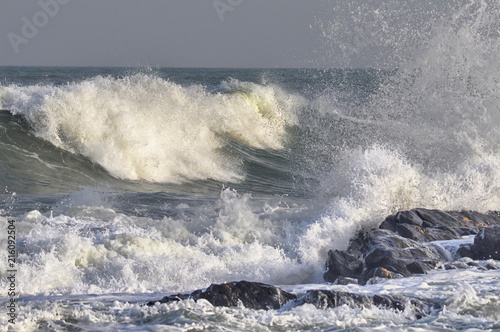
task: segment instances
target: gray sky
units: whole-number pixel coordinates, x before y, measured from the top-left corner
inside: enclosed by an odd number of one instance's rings
[[[397,63],[411,58],[417,46],[428,40],[435,23],[454,13],[457,4],[469,0],[444,0],[429,2],[417,0],[165,0],[0,0],[0,65],[103,66],[228,67],[397,67]]]
[[[98,0],[0,0],[0,65],[101,66],[155,66],[178,67],[313,67],[324,66],[326,59],[321,50],[323,38],[316,24],[317,17],[325,11],[325,2],[319,0]]]

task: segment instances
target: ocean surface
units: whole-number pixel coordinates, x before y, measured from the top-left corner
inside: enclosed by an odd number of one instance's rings
[[[391,68],[351,69],[229,69],[0,67],[0,330],[147,331],[212,331],[381,330],[440,331],[478,329],[500,329],[500,273],[496,270],[437,270],[427,275],[391,280],[367,286],[325,284],[322,277],[328,249],[346,249],[350,239],[361,230],[378,226],[388,215],[416,207],[487,212],[500,209],[500,10],[497,2],[470,1],[432,22],[424,41],[411,48],[405,43],[404,58]],[[323,310],[306,305],[290,309],[259,311],[239,307],[221,308],[190,300],[147,307],[144,303],[173,293],[188,292],[217,283],[241,280],[264,282],[296,292],[314,288],[338,289],[367,294],[410,295],[440,303],[443,308],[417,321],[409,308],[406,312],[376,308],[353,309],[345,307]],[[8,324],[9,283],[8,222],[14,220],[16,235],[16,316],[15,325]]]

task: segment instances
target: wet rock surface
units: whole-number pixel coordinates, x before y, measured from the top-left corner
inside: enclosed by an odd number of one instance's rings
[[[344,305],[355,308],[371,306],[377,306],[377,307],[394,309],[401,311],[405,311],[405,306],[402,301],[386,295],[377,295],[371,296],[339,291],[327,290],[309,290],[305,295],[298,300],[298,302],[311,304],[320,309],[335,308]]]
[[[238,282],[221,284],[212,284],[206,291],[201,293],[199,297],[206,300],[215,306],[224,306],[229,307],[236,306],[240,304],[248,308],[255,309],[279,309],[288,301],[296,298],[296,296],[279,288],[266,284],[243,281]]]
[[[423,242],[457,239],[465,235],[477,234],[482,228],[494,225],[500,225],[500,216],[498,212],[491,212],[485,214],[473,211],[447,212],[439,210],[418,209],[407,211],[402,211],[386,218],[379,228],[391,230],[403,237],[412,239],[416,241]]]
[[[474,259],[500,259],[500,225],[500,216],[499,212],[482,213],[470,211],[448,212],[437,210],[416,209],[409,211],[402,211],[386,218],[381,224],[379,228],[360,233],[357,238],[351,240],[349,248],[345,251],[329,250],[324,277],[325,282],[339,283],[340,278],[356,278],[359,284],[366,284],[372,279],[382,279],[407,277],[416,274],[424,274],[437,267],[449,263],[452,259],[451,255],[430,242],[459,239],[463,236],[477,234],[472,245],[464,245],[455,253],[460,257],[470,257]],[[445,268],[459,268],[465,266],[460,264],[451,265],[447,264]]]
[[[478,234],[474,238],[474,243],[471,245],[463,245],[459,248],[458,253],[463,257],[469,257],[476,260],[486,260],[491,259],[496,260],[500,260],[500,226],[492,226],[487,228],[481,229]]]
[[[454,212],[447,212],[436,210],[417,209],[409,211],[404,211],[388,217],[382,222],[379,228],[359,233],[357,237],[351,240],[348,250],[329,250],[324,277],[325,281],[340,285],[375,283],[388,278],[402,278],[417,274],[424,274],[437,267],[445,269],[465,269],[471,267],[483,269],[498,269],[500,265],[500,213],[492,212],[485,214],[470,211]],[[331,290],[309,290],[304,294],[294,294],[274,286],[256,282],[239,281],[220,284],[212,284],[205,290],[200,289],[188,294],[181,294],[166,296],[160,300],[148,302],[148,306],[190,299],[196,301],[203,299],[215,306],[233,307],[241,305],[249,309],[263,310],[291,308],[309,303],[319,309],[333,308],[346,305],[353,308],[361,308],[373,306],[404,312],[409,306],[415,314],[416,318],[420,318],[441,307],[437,304],[414,298],[398,298],[386,295],[369,295]],[[463,245],[452,254],[439,245],[431,242],[458,239],[466,235],[475,235],[473,244]],[[482,263],[473,260],[484,260]]]
[[[215,306],[232,307],[241,305],[250,309],[263,310],[280,309],[284,307],[288,309],[306,304],[310,304],[319,309],[335,308],[345,305],[352,308],[362,308],[377,307],[385,309],[390,309],[402,312],[409,306],[413,309],[417,318],[421,318],[440,306],[417,299],[405,299],[384,295],[369,295],[333,290],[309,290],[304,294],[294,294],[274,286],[256,282],[240,281],[213,285],[204,290],[197,290],[189,294],[180,294],[167,296],[157,301],[151,301],[146,304],[152,306],[158,303],[167,303],[190,299],[197,301],[203,298]]]
[[[357,251],[347,251],[329,250],[328,255],[327,266],[329,267],[324,276],[325,280],[331,280],[336,281],[340,277],[356,279],[360,276],[363,270],[364,266],[363,262],[360,257],[360,253]]]
[[[148,305],[153,305],[158,302],[165,303],[188,299],[192,299],[196,301],[203,298],[215,306],[232,307],[242,305],[251,309],[262,309],[267,310],[280,308],[289,301],[297,298],[296,295],[271,285],[256,282],[240,281],[227,283],[210,285],[205,291],[201,290],[197,290],[189,294],[180,294],[171,296],[167,296],[160,300],[148,302]]]

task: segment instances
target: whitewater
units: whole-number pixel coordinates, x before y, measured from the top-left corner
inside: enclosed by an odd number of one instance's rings
[[[361,285],[331,285],[322,280],[329,249],[345,250],[356,233],[376,227],[390,214],[415,208],[486,211],[500,211],[500,10],[497,1],[453,1],[432,12],[415,12],[412,0],[407,5],[392,3],[353,5],[344,20],[320,18],[317,26],[325,36],[325,46],[346,61],[362,58],[373,44],[394,49],[379,68],[355,68],[331,69],[232,69],[0,67],[0,248],[7,248],[8,221],[15,220],[17,255],[16,294],[17,313],[16,326],[8,325],[8,250],[0,249],[0,330],[147,330],[156,331],[221,330],[241,331],[336,330],[435,330],[500,329],[500,277],[498,261],[482,262],[498,268],[489,270],[473,267],[461,270],[437,269],[428,274]],[[215,307],[205,301],[188,300],[145,307],[146,302],[172,294],[206,288],[211,284],[240,280],[264,282],[298,293],[311,289],[333,289],[370,295],[379,294],[417,297],[439,303],[442,308],[419,320],[410,309],[399,311],[377,307],[318,309],[311,305],[267,311],[236,307]],[[462,243],[471,243],[471,237],[441,245],[452,253]],[[349,18],[365,23],[353,30]],[[348,33],[360,38],[337,39]],[[337,14],[348,9],[331,8]],[[395,16],[408,19],[408,26]]]

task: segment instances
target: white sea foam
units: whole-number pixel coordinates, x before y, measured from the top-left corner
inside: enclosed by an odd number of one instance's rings
[[[376,328],[386,330],[440,330],[453,328],[472,329],[499,329],[498,276],[497,271],[482,271],[476,268],[470,268],[466,270],[435,271],[428,275],[420,275],[403,279],[396,279],[365,286],[352,285],[348,286],[317,284],[299,285],[287,289],[296,293],[304,293],[310,289],[327,289],[369,295],[379,294],[400,297],[414,297],[422,299],[430,299],[443,307],[439,312],[418,320],[414,319],[415,311],[409,306],[402,312],[374,307],[354,308],[343,306],[331,309],[316,309],[312,304],[278,310],[250,310],[241,306],[232,308],[216,307],[203,300],[196,302],[188,300],[166,304],[159,304],[149,307],[142,304],[152,299],[160,298],[163,294],[123,294],[63,296],[51,296],[35,298],[22,298],[19,302],[19,314],[16,324],[17,330],[31,330],[41,327],[63,330],[72,324],[76,324],[82,328],[97,329],[105,331],[136,329],[138,324],[147,324],[150,329],[164,329],[184,331],[195,329],[223,328],[239,330],[307,329],[324,330],[353,328],[372,330]],[[5,323],[6,317],[2,315],[0,321]],[[7,331],[7,326],[2,323],[3,330]]]
[[[310,280],[312,272],[289,252],[294,243],[288,243],[291,230],[284,232],[289,223],[285,220],[268,220],[261,209],[254,212],[249,202],[250,195],[240,195],[229,189],[224,189],[217,205],[201,205],[191,209],[188,216],[168,217],[160,219],[134,217],[115,212],[112,208],[95,204],[97,198],[92,200],[93,206],[78,205],[81,197],[72,198],[59,208],[59,212],[44,215],[35,209],[16,221],[18,241],[18,290],[23,295],[46,294],[57,294],[147,292],[183,291],[204,287],[211,283],[244,279],[283,284],[295,284]],[[6,273],[6,266],[2,266],[1,273]],[[2,223],[6,224],[6,218],[2,217]],[[179,211],[187,209],[181,205]],[[1,243],[5,243],[6,239],[2,238]],[[8,289],[3,287],[2,293]]]
[[[339,187],[338,196],[333,198],[329,208],[320,219],[310,225],[307,230],[300,238],[300,252],[303,261],[316,265],[325,261],[328,250],[333,249],[345,250],[351,238],[361,230],[376,227],[388,216],[399,211],[421,207],[445,210],[474,210],[484,212],[497,209],[500,204],[500,155],[477,156],[464,163],[457,170],[446,172],[426,173],[421,166],[410,164],[405,156],[381,146],[375,146],[367,150],[352,152],[323,183],[326,188]]]
[[[279,149],[283,147],[287,125],[294,123],[294,113],[303,101],[300,97],[288,94],[275,86],[265,86],[231,79],[223,83],[217,93],[210,93],[203,86],[195,85],[185,87],[151,75],[137,74],[119,79],[100,77],[63,86],[31,86],[27,87],[7,86],[0,89],[1,107],[23,115],[29,121],[36,135],[62,148],[87,157],[92,161],[99,164],[116,177],[133,180],[145,180],[153,182],[177,182],[188,179],[238,180],[243,176],[238,168],[240,160],[220,152],[225,144],[225,137],[229,137],[254,148],[265,149]]]
[[[174,213],[162,218],[140,217],[115,212],[112,201],[98,191],[87,190],[70,196],[48,215],[35,210],[18,219],[20,290],[22,294],[56,294],[146,292],[175,292],[207,287],[210,283],[246,279],[282,285],[321,282],[327,250],[347,248],[349,241],[359,230],[377,226],[388,215],[397,211],[419,207],[438,208],[446,210],[469,209],[484,211],[492,209],[500,204],[500,166],[497,158],[467,165],[462,172],[427,175],[405,161],[404,156],[376,145],[370,150],[354,152],[345,162],[346,168],[333,176],[327,186],[340,182],[351,183],[350,189],[331,199],[328,207],[319,219],[303,218],[315,211],[307,210],[307,201],[288,206],[279,202],[256,201],[248,194],[240,194],[230,189],[223,189],[217,202],[178,204]],[[287,214],[279,214],[280,208]]]

